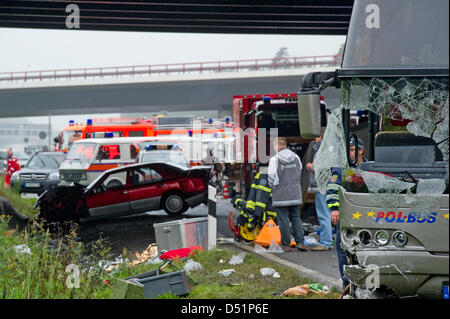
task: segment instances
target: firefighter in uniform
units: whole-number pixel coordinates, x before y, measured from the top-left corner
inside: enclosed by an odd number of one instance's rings
[[[270,188],[268,181],[268,168],[267,164],[261,164],[259,170],[258,175],[257,173],[258,179],[255,175],[254,189],[255,197],[254,204],[254,208],[252,212],[252,215],[249,219],[249,225],[252,230],[258,225],[262,226],[271,216],[276,222],[276,213],[271,204],[272,202],[272,188]],[[253,189],[253,183],[252,186]]]
[[[247,200],[245,201],[239,198],[232,199],[233,206],[240,211],[237,223],[241,226],[247,225],[248,232],[253,232],[258,226],[262,226],[271,216],[276,222],[276,212],[271,205],[272,199],[272,190],[268,184],[268,169],[267,165],[260,165],[259,171],[255,176],[252,183]]]

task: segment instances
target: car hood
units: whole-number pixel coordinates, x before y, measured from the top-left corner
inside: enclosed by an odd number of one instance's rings
[[[58,172],[58,169],[34,169],[26,168],[27,167],[23,168],[18,172],[21,174],[25,173],[28,174],[32,173],[37,174],[49,174],[54,172]]]

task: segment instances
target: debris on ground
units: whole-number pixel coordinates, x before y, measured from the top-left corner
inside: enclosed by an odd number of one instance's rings
[[[271,268],[261,268],[260,271],[263,276],[272,276],[276,273],[275,269]]]
[[[281,246],[275,241],[273,239],[267,249],[262,246],[257,244],[255,244],[254,248],[254,252],[257,253],[283,253],[283,251],[281,248]]]
[[[310,289],[308,284],[303,285],[290,288],[286,290],[282,293],[282,296],[288,296],[286,297],[297,296],[305,296],[309,293],[311,289]]]
[[[279,273],[277,272],[276,271],[273,275],[273,278],[280,278],[281,277]]]
[[[140,264],[149,260],[157,256],[158,254],[158,249],[156,244],[155,243],[151,244],[141,253],[135,252],[137,259],[130,262],[129,265],[132,266]]]
[[[190,257],[198,251],[202,252],[204,251],[202,246],[190,246],[192,247],[182,248],[176,249],[168,251],[162,254],[161,254],[159,258],[164,260],[175,259],[181,259],[186,257]]]
[[[309,236],[304,236],[304,244],[307,246],[316,246],[318,243],[316,237],[308,235]]]
[[[29,247],[25,244],[21,245],[18,245],[14,246],[14,250],[18,253],[22,253],[32,255],[32,253]]]
[[[147,264],[151,264],[153,265],[160,264],[164,262],[164,260],[163,260],[158,257],[153,257],[155,258],[150,259],[145,263]]]
[[[320,283],[314,283],[312,284],[306,284],[290,288],[285,290],[282,294],[282,296],[288,296],[286,297],[297,296],[305,296],[312,292],[321,295],[325,295],[329,293],[330,289],[326,286]]]
[[[226,277],[230,276],[233,272],[234,274],[234,269],[225,269],[223,270],[218,272],[218,274]]]
[[[320,283],[312,283],[314,284],[309,284],[309,286],[312,290],[315,293],[324,295],[329,293],[330,291],[330,289],[326,286]]]
[[[243,252],[237,255],[233,255],[229,262],[227,262],[231,265],[235,265],[242,264],[244,261],[246,254],[247,253]]]
[[[100,261],[99,263],[99,267],[103,269],[105,269],[106,272],[110,272],[116,269],[121,265],[119,264],[128,263],[128,259],[126,257],[124,260],[120,254],[114,261]]]
[[[189,259],[186,263],[183,269],[188,273],[192,272],[193,271],[202,270],[203,268],[201,264],[191,259]]]

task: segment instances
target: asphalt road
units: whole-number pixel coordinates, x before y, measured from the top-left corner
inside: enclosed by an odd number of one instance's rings
[[[135,252],[141,252],[151,244],[156,243],[155,232],[152,224],[178,220],[184,218],[208,217],[208,208],[203,204],[193,209],[190,209],[180,217],[170,217],[163,211],[155,211],[108,221],[99,222],[83,225],[79,233],[83,242],[87,243],[101,237],[110,245],[112,252],[115,256],[121,255],[134,256]],[[285,253],[277,253],[263,254],[262,256],[273,261],[296,269],[302,274],[306,276],[326,283],[330,285],[339,286],[339,274],[336,250],[335,248],[331,250],[323,252],[315,252],[311,251],[305,252],[296,251]],[[217,208],[217,233],[218,243],[223,238],[229,243],[237,247],[250,252],[254,252],[254,245],[245,245],[237,243],[232,243],[233,235],[228,226],[228,215],[232,208],[230,201],[226,199],[218,199]]]

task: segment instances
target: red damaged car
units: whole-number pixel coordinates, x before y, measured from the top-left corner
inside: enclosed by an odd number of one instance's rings
[[[121,216],[163,209],[170,215],[179,215],[183,213],[190,207],[195,207],[202,203],[207,203],[207,195],[210,172],[211,168],[202,166],[187,168],[165,163],[146,163],[142,164],[134,164],[108,170],[87,186],[76,184],[68,186],[62,185],[51,188],[40,196],[36,203],[40,210],[39,217],[49,222],[55,222],[72,221],[81,222],[98,219]]]

